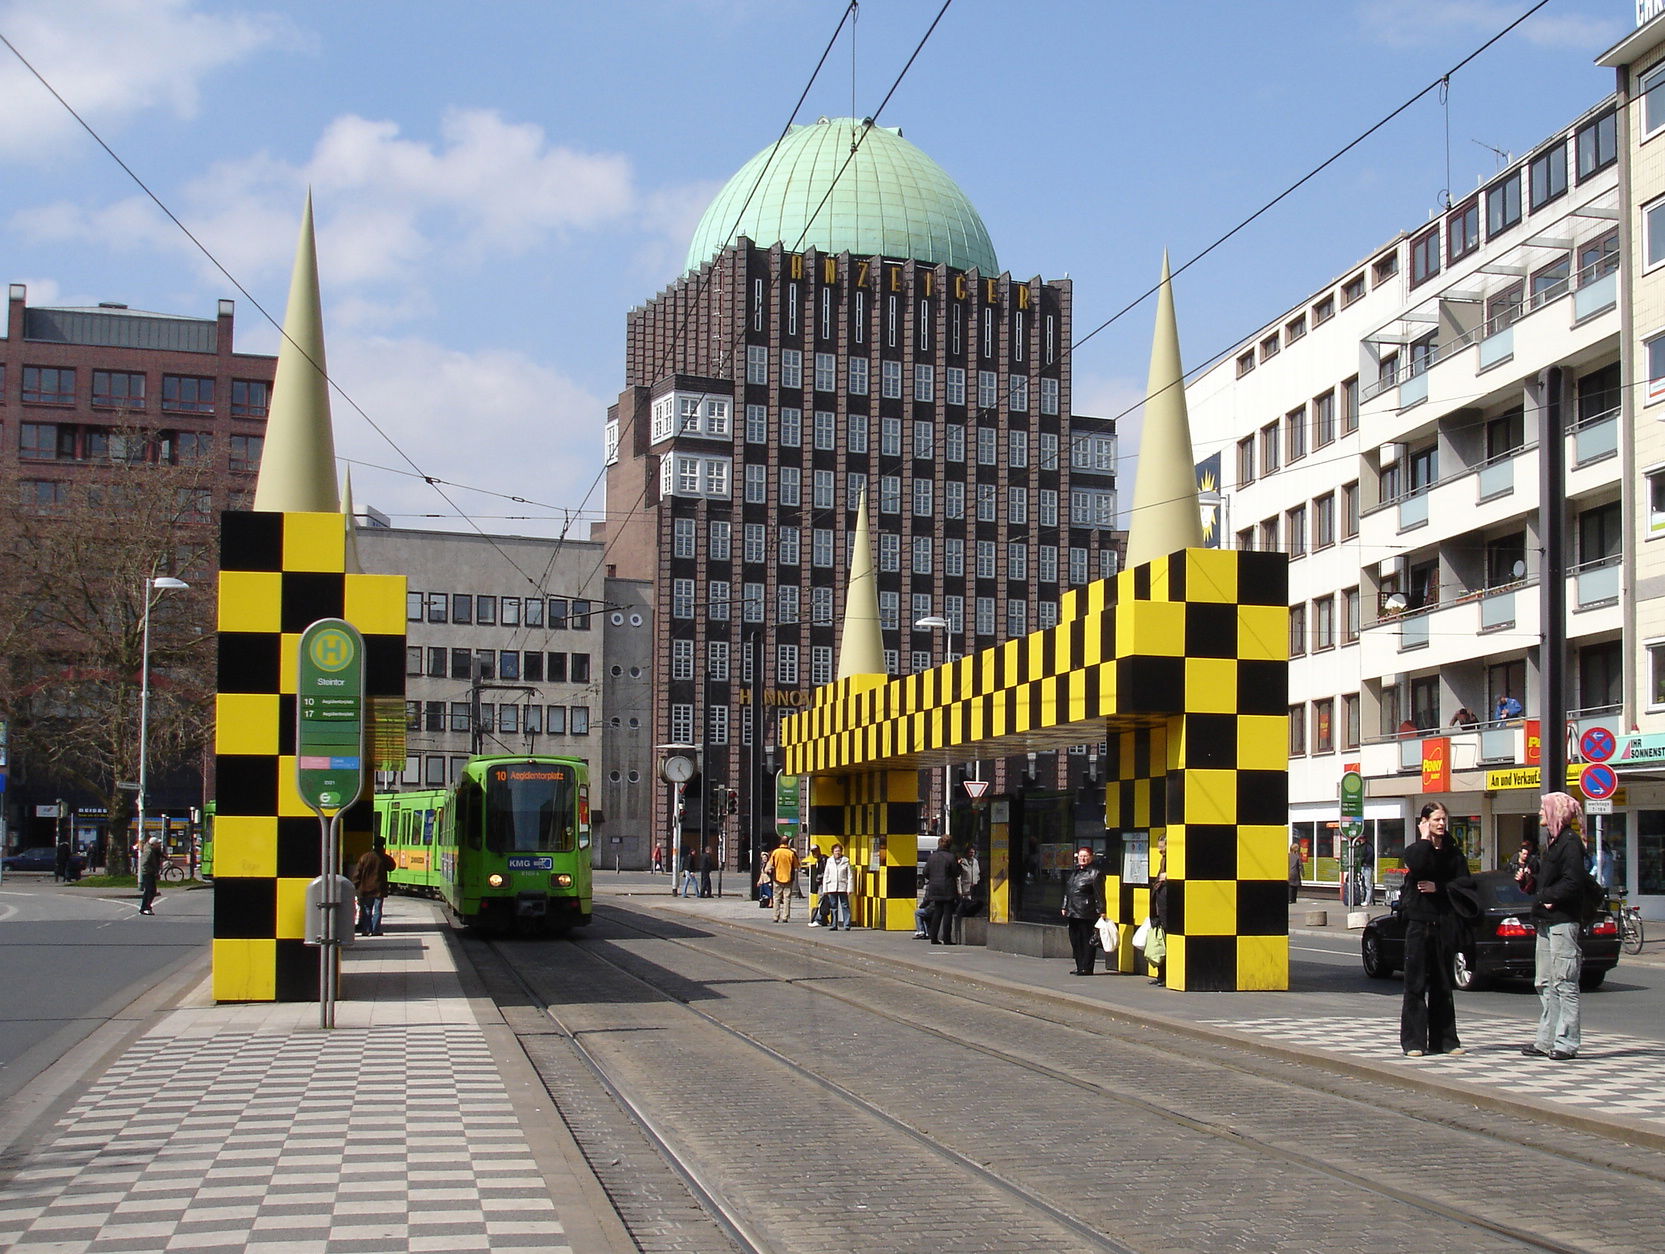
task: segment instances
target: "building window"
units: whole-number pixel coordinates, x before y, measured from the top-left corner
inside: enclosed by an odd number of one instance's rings
[[[945,390],[945,399],[948,404],[964,406],[966,399],[966,370],[962,367],[946,367]]]
[[[1361,271],[1343,284],[1341,290],[1342,306],[1347,307],[1354,303],[1365,295],[1365,274]]]
[[[1530,196],[1530,209],[1535,212],[1567,192],[1566,148],[1564,143],[1560,142],[1531,159],[1529,164]]]
[[[29,403],[73,405],[75,401],[75,370],[66,368],[51,368],[25,365],[23,369],[21,401]]]
[[[1060,382],[1057,378],[1043,377],[1040,381],[1040,414],[1047,416],[1057,416],[1060,412]]]
[[[1642,76],[1638,86],[1643,102],[1643,137],[1651,136],[1665,126],[1665,65],[1661,65]]]
[[[1410,246],[1410,285],[1414,287],[1431,279],[1440,272],[1441,261],[1439,231],[1436,226],[1413,240]]]
[[[760,464],[747,464],[745,468],[744,499],[747,503],[764,503],[767,499],[767,466]]]
[[[779,429],[779,444],[783,447],[802,448],[802,413],[800,409],[792,407],[785,407],[780,410]]]
[[[923,403],[930,403],[935,401],[935,380],[934,367],[926,363],[916,363],[914,369],[914,400]]]
[[[678,518],[673,521],[673,558],[692,558],[696,556],[696,524],[694,518]]]
[[[695,603],[695,581],[691,579],[674,579],[673,583],[672,602],[672,617],[682,619],[690,619],[694,617]]]
[[[1396,249],[1378,257],[1372,264],[1372,278],[1375,286],[1379,286],[1395,277],[1399,270],[1399,258]]]
[[[1280,336],[1275,332],[1260,341],[1259,350],[1259,360],[1264,363],[1279,353],[1280,349]]]
[[[1286,342],[1292,344],[1305,336],[1307,328],[1307,316],[1303,313],[1285,323],[1284,334]]]
[[[853,395],[865,395],[869,394],[870,378],[870,363],[865,357],[855,357],[848,360],[848,392]]]
[[[1519,223],[1522,215],[1521,184],[1521,173],[1518,169],[1486,190],[1488,240]]]
[[[1335,542],[1335,493],[1326,493],[1313,501],[1313,548],[1317,550],[1329,547]]]
[[[1288,554],[1291,558],[1304,556],[1306,552],[1307,528],[1307,505],[1301,504],[1288,510],[1286,516],[1286,541]]]
[[[1312,320],[1315,327],[1321,325],[1331,319],[1335,313],[1335,298],[1332,293],[1316,301],[1312,307]]]
[[[1279,430],[1279,423],[1275,421],[1260,429],[1260,456],[1262,475],[1269,475],[1277,471],[1280,465]]]
[[[1358,586],[1342,590],[1343,613],[1342,617],[1343,643],[1355,643],[1360,637],[1360,592]]]
[[[189,376],[163,375],[162,407],[163,411],[201,413],[211,413],[214,409],[214,379]]]
[[[815,411],[813,417],[813,445],[816,450],[825,451],[835,451],[837,447],[836,413],[829,411]]]
[[[881,361],[881,397],[891,399],[899,399],[902,395],[902,362],[894,360]]]
[[[112,407],[130,410],[144,410],[146,402],[146,376],[142,373],[94,370],[93,376],[91,404],[96,407]]]
[[[1009,379],[1009,411],[1014,412],[1027,412],[1029,408],[1029,381],[1027,376],[1015,375]]]
[[[1307,653],[1307,611],[1304,603],[1290,607],[1289,628],[1289,654],[1291,658],[1303,656]]]
[[[1306,711],[1304,705],[1288,706],[1289,732],[1288,752],[1292,758],[1306,756],[1306,732],[1305,719]]]
[[[1342,434],[1350,434],[1356,432],[1359,426],[1359,389],[1358,378],[1355,376],[1344,381],[1341,386],[1342,400]]]
[[[1360,715],[1359,694],[1353,693],[1343,695],[1342,700],[1341,748],[1345,750],[1360,747]]]
[[[1313,601],[1314,651],[1328,650],[1335,646],[1335,602],[1333,596],[1326,596]]]
[[[1301,406],[1287,413],[1285,420],[1286,446],[1286,461],[1291,463],[1305,457],[1307,450],[1306,406]]]
[[[253,472],[258,470],[263,452],[263,436],[231,435],[229,442],[229,469],[233,472]]]
[[[818,392],[830,392],[836,390],[836,367],[837,359],[835,354],[817,352],[814,357],[814,390]]]
[[[802,350],[782,348],[781,353],[781,376],[780,385],[783,390],[801,391],[803,384]]]
[[[763,345],[747,345],[747,365],[746,380],[747,384],[766,385],[769,379],[768,348]]]
[[[1335,422],[1335,399],[1333,390],[1315,397],[1312,402],[1312,421],[1315,447],[1321,448],[1333,442],[1336,437]]]
[[[1241,378],[1253,370],[1256,364],[1254,350],[1252,349],[1238,356],[1236,364],[1237,377]]]
[[[977,404],[980,410],[993,410],[998,404],[998,375],[995,371],[981,370],[978,373],[978,385]]]
[[[1578,129],[1575,136],[1577,174],[1580,182],[1615,162],[1617,157],[1616,111],[1609,110]]]
[[[1237,485],[1241,487],[1253,483],[1255,478],[1254,447],[1254,437],[1250,436],[1239,441],[1237,445]]]
[[[1480,243],[1479,226],[1479,199],[1474,199],[1451,211],[1447,220],[1447,256],[1453,261],[1477,249]]]
[[[265,418],[269,413],[269,383],[257,380],[232,380],[231,386],[230,412],[232,417],[253,418]]]

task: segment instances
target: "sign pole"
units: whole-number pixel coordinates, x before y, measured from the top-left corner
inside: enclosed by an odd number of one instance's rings
[[[315,933],[319,947],[320,1029],[334,1028],[338,983],[339,948],[347,939],[339,934],[339,912],[344,899],[339,896],[340,819],[343,812],[357,802],[363,787],[364,692],[363,639],[353,626],[340,618],[315,621],[303,632],[298,646],[296,756],[297,790],[303,801],[319,817],[321,870],[312,895],[319,913]]]

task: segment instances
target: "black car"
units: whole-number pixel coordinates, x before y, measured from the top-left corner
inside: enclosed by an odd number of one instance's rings
[[[6,872],[21,871],[28,872],[32,871],[51,872],[56,868],[56,849],[51,846],[40,846],[19,851],[15,854],[6,856],[0,863]]]
[[[1458,946],[1453,963],[1453,982],[1458,989],[1472,989],[1497,979],[1533,979],[1535,971],[1536,930],[1531,916],[1532,898],[1522,892],[1507,869],[1476,874],[1472,879],[1479,906],[1478,918],[1459,918]],[[1362,960],[1366,975],[1384,980],[1403,968],[1406,920],[1396,899],[1388,914],[1376,917],[1367,924],[1362,935]],[[1619,935],[1616,920],[1604,910],[1582,933],[1582,987],[1590,990],[1600,985],[1619,958]]]

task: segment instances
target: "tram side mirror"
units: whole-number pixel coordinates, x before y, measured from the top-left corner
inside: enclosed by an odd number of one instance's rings
[[[344,876],[334,874],[333,902],[327,905],[325,897],[326,879],[323,875],[314,879],[307,885],[304,944],[317,945],[328,943],[349,944],[353,942],[355,931],[356,894],[352,881]]]

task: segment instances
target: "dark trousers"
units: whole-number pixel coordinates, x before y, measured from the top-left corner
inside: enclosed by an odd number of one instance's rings
[[[1080,973],[1091,974],[1094,969],[1095,960],[1092,940],[1095,928],[1095,921],[1089,919],[1070,917],[1067,921],[1070,941],[1075,964],[1075,970]]]
[[[1404,990],[1401,1018],[1401,1045],[1404,1050],[1421,1050],[1428,1053],[1443,1053],[1460,1046],[1455,1021],[1452,980],[1452,965],[1455,946],[1456,919],[1453,915],[1443,914],[1431,920],[1408,919],[1406,928]]]
[[[956,903],[952,900],[933,900],[928,903],[927,929],[932,943],[954,944],[953,929]]]
[[[140,879],[141,903],[140,910],[144,912],[150,911],[158,890],[158,877],[154,875],[142,875]]]

